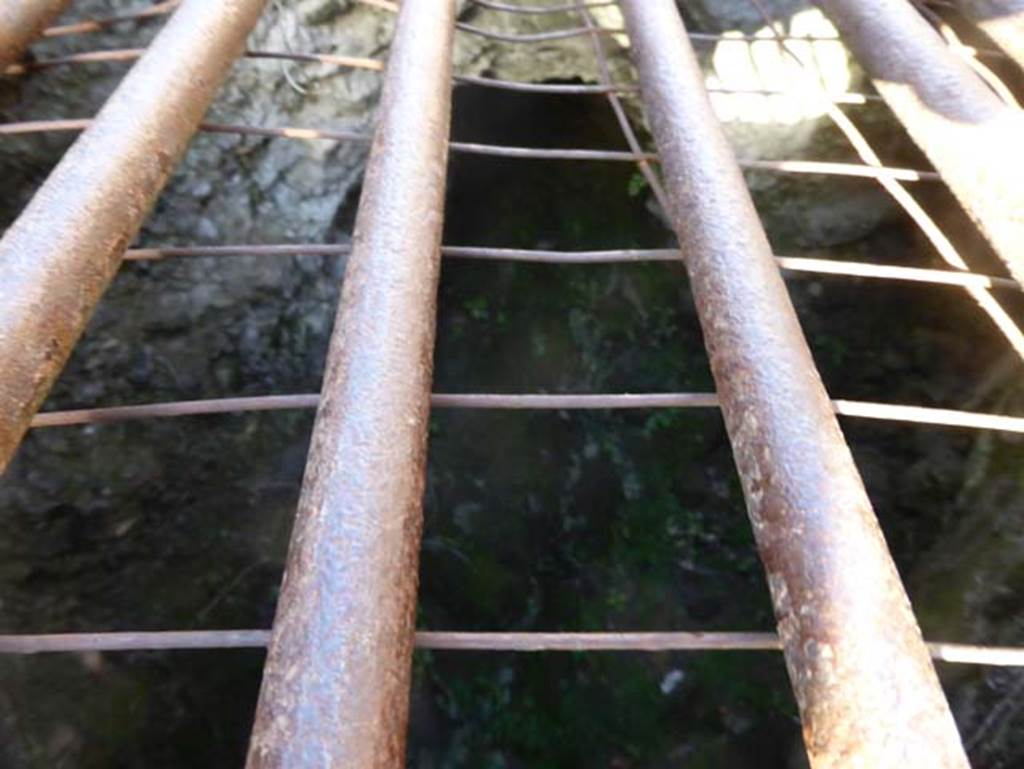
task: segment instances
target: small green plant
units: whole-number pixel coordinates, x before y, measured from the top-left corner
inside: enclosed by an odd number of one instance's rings
[[[635,198],[641,195],[649,186],[647,180],[642,173],[636,171],[631,176],[628,182],[627,189],[627,193],[630,198]]]

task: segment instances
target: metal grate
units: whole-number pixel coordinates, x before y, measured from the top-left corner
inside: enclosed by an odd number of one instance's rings
[[[0,278],[9,298],[0,303],[0,399],[0,467],[7,464],[26,429],[217,413],[318,407],[317,424],[275,629],[0,636],[0,652],[271,647],[250,755],[250,765],[301,766],[315,755],[351,766],[398,766],[403,760],[410,650],[420,648],[529,651],[668,650],[784,650],[813,766],[892,765],[898,760],[937,766],[965,766],[962,749],[928,658],[972,664],[1024,665],[1024,650],[923,642],[834,416],[1024,433],[1024,417],[827,399],[777,270],[962,286],[1023,357],[1024,337],[991,291],[1020,292],[1019,240],[1008,227],[1019,207],[1019,174],[1011,163],[1002,164],[990,198],[992,165],[958,152],[959,135],[938,133],[930,99],[975,118],[962,134],[991,120],[1001,129],[984,140],[994,156],[1018,158],[1001,127],[1024,120],[1003,105],[904,0],[822,2],[879,86],[880,94],[828,93],[808,79],[799,86],[814,91],[863,162],[738,160],[739,167],[774,172],[874,178],[916,222],[950,271],[772,256],[734,161],[713,121],[677,11],[670,0],[621,0],[641,85],[613,83],[602,40],[628,31],[597,26],[589,10],[612,2],[535,7],[476,0],[478,6],[509,13],[578,12],[581,27],[533,35],[506,35],[454,21],[451,2],[361,0],[400,17],[388,67],[378,60],[312,53],[241,50],[264,0],[231,0],[220,13],[199,0],[160,3],[141,11],[45,29],[43,35],[83,34],[132,20],[175,14],[148,51],[126,48],[23,63],[17,57],[60,9],[41,0],[9,49],[0,32],[0,64],[11,77],[50,67],[140,60],[97,118],[5,124],[0,135],[63,131],[86,132],[0,244]],[[719,408],[723,409],[782,633],[413,633],[427,412],[431,408],[508,409]],[[36,413],[121,260],[350,253],[352,257],[322,392]],[[682,260],[690,274],[719,393],[429,395],[434,305],[440,257],[587,264]],[[125,249],[195,130],[316,141],[374,141],[353,246],[290,244]],[[679,233],[682,250],[562,252],[439,245],[447,150],[501,157],[637,163]],[[630,150],[530,148],[447,141],[451,40],[454,31],[525,45],[583,35],[591,39],[602,81],[597,85],[523,84],[477,77],[454,77],[456,83],[540,93],[605,94]],[[385,71],[380,124],[374,136],[316,128],[202,123],[202,115],[231,62],[239,55]],[[1014,278],[975,274],[902,183],[947,182],[1000,254]],[[839,106],[881,99],[891,106],[939,171],[886,167]],[[642,90],[659,153],[644,150],[622,104]],[[775,32],[776,44],[802,64],[789,36]],[[690,34],[692,44],[722,40],[720,35]],[[750,0],[774,31],[777,25],[758,0]],[[952,72],[959,87],[932,94],[941,85]],[[171,76],[186,65],[193,78]]]

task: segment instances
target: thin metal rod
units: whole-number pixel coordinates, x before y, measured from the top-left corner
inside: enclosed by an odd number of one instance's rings
[[[0,654],[28,654],[99,651],[103,652],[259,648],[266,648],[270,638],[270,630],[208,630],[204,631],[177,631],[43,634],[37,635],[0,635]]]
[[[590,33],[591,46],[594,53],[601,81],[605,85],[610,85],[614,82],[608,57],[604,49],[599,27],[594,21],[582,0],[574,0],[577,11],[585,27]],[[638,156],[642,156],[643,148],[632,126],[619,97],[614,93],[608,93],[607,98],[624,138],[631,151]],[[649,159],[640,159],[636,162],[640,172],[650,188],[661,209],[666,211],[669,204],[667,196],[660,179],[652,167]]]
[[[742,168],[753,171],[802,175],[817,175],[875,179],[890,178],[910,182],[939,182],[941,177],[934,172],[902,168],[820,161],[740,159],[739,163]],[[450,142],[449,147],[454,152],[487,156],[521,159],[620,162],[660,162],[657,153],[591,149],[517,147],[464,142]],[[198,127],[201,132],[259,136],[309,141],[345,141],[368,142],[371,137],[360,132],[331,130],[301,127],[267,127],[214,123],[203,123]],[[38,133],[79,131],[92,125],[90,119],[59,119],[0,124],[0,135],[25,135]]]
[[[31,425],[34,429],[50,427],[91,424],[105,424],[144,419],[287,410],[316,409],[321,397],[317,394],[297,394],[183,401],[164,403],[36,413]]]
[[[510,43],[535,43],[579,37],[592,34],[592,30],[586,27],[570,28],[546,32],[520,35],[497,32],[460,21],[456,27],[461,31],[485,38]],[[766,38],[755,35],[741,35],[691,32],[686,35],[691,41],[699,43],[739,42],[764,43]],[[837,35],[784,35],[782,39],[809,42],[839,42],[843,39]],[[619,28],[600,26],[594,32],[603,35],[624,35],[628,30]],[[1002,55],[1001,52],[982,49],[976,49],[977,54]]]
[[[0,72],[8,65],[17,61],[25,52],[30,44],[41,35],[46,27],[70,5],[70,0],[9,0],[0,4]]]
[[[387,66],[376,131],[367,166],[338,313],[327,356],[326,371],[268,653],[247,762],[248,769],[324,766],[396,769],[404,766],[410,690],[427,441],[451,103],[455,0],[402,0]]]
[[[809,258],[779,256],[775,259],[783,271],[889,280],[984,289],[994,288],[1021,291],[1021,286],[1014,279],[965,272],[850,262],[844,261]]]
[[[108,63],[134,61],[142,56],[146,49],[140,48],[123,48],[89,51],[9,65],[3,70],[3,74],[10,76],[65,66],[75,66],[99,63]],[[382,72],[384,65],[381,60],[371,58],[319,53],[285,52],[253,50],[247,50],[244,54],[245,58],[259,60],[283,60],[310,63],[318,63],[350,68]]]
[[[506,42],[519,43],[545,42],[547,41],[582,36],[591,33],[587,28],[574,28],[530,35],[509,35],[490,31],[461,22],[458,28],[463,31]],[[703,44],[729,42],[763,43],[772,39],[753,35],[741,35],[692,32],[687,34],[692,42]],[[842,38],[836,35],[782,35],[781,39],[789,41],[818,42],[840,42]],[[990,49],[967,48],[968,51],[978,56],[1005,58],[1006,54],[1001,51]],[[625,30],[613,28],[599,27],[596,33],[615,35],[624,34]],[[74,57],[70,56],[60,59],[44,60],[44,66],[50,62],[59,63],[75,63]],[[98,57],[88,60],[93,62],[123,60],[116,57],[105,59]],[[367,0],[359,0],[368,5]],[[31,68],[40,68],[34,64]]]
[[[558,83],[543,83],[512,81],[465,75],[455,77],[455,81],[460,84],[523,92],[549,94],[605,94],[610,92],[621,93],[636,93],[640,89],[635,85],[564,84]]]
[[[317,408],[320,396],[313,394],[297,394],[227,398],[41,412],[34,417],[32,427],[37,429],[92,424],[104,424],[160,418]],[[431,395],[430,404],[436,408],[512,410],[581,410],[691,408],[715,408],[720,405],[715,393],[564,394],[442,394]],[[832,400],[832,409],[837,415],[892,422],[1018,433],[1024,433],[1024,418],[935,408],[845,400]]]
[[[487,39],[503,42],[520,44],[546,42],[590,35],[591,31],[585,27],[559,30],[528,34],[511,34],[492,31],[463,22],[459,22],[456,26],[461,31]],[[602,34],[623,34],[624,30],[615,28],[601,27],[599,31]]]
[[[1020,150],[1020,139],[1024,134],[1024,112],[1007,106],[945,43],[942,38],[906,0],[816,0],[823,10],[830,16],[878,90],[1013,275],[1020,282],[1024,277],[1024,192],[1024,154]]]
[[[758,549],[765,570],[812,767],[967,767],[966,759],[953,720],[903,586],[817,370],[744,181],[703,86],[703,77],[674,0],[621,0],[645,106],[672,206],[667,213],[678,235]]]
[[[48,27],[41,35],[45,38],[51,38],[79,34],[98,32],[122,23],[146,20],[166,15],[172,11],[180,4],[181,0],[166,0],[150,6],[105,17],[92,18],[70,23],[65,25]]]
[[[776,256],[776,261],[784,271],[790,272],[866,278],[952,286],[1021,291],[1022,287],[1012,279],[975,273],[800,257]],[[682,257],[677,249],[631,249],[575,252],[462,246],[442,246],[442,255],[451,258],[462,258],[577,265],[659,262],[680,262]],[[148,248],[130,249],[125,254],[125,261],[148,261],[178,258],[265,256],[344,255],[350,253],[351,246],[344,244],[325,245],[309,244],[275,244],[271,245],[244,245]]]
[[[381,60],[365,57],[361,57],[319,53],[295,53],[271,51],[247,50],[244,58],[255,59],[286,60],[299,62],[328,64],[342,67],[375,71],[383,71],[385,65]]]
[[[760,170],[781,173],[842,176],[877,179],[888,178],[908,182],[935,182],[941,180],[939,174],[935,172],[891,167],[869,166],[861,164],[812,161],[774,161],[743,159],[737,159],[740,167],[749,170]]]
[[[472,0],[474,5],[484,8],[503,12],[536,15],[570,12],[578,10],[578,6],[571,4],[548,6],[530,6],[512,5],[491,0]],[[592,2],[588,2],[583,6],[588,9],[613,6],[617,4],[617,0],[596,0]]]
[[[452,150],[467,154],[526,159],[559,160],[581,160],[622,162],[654,161],[658,158],[655,153],[636,153],[628,151],[565,148],[567,149],[501,146],[480,143],[462,142],[450,142]]]
[[[103,49],[9,65],[3,74],[12,75],[59,66],[111,62],[125,62],[137,57],[142,49],[125,48],[121,49]],[[382,69],[382,61],[360,57],[337,56],[329,54],[248,51],[246,57],[251,58],[277,58],[311,62],[334,63],[339,58],[343,66],[376,70]],[[691,33],[690,38],[696,42],[706,43],[721,42],[771,42],[773,38],[755,37],[736,37],[704,33]],[[840,42],[840,37],[813,37],[781,35],[782,41]],[[882,99],[877,94],[852,94],[851,97],[869,100]],[[577,36],[581,34],[578,30],[567,30]],[[608,28],[598,28],[596,33],[600,34]],[[787,92],[767,90],[766,93]],[[350,59],[358,63],[346,63]],[[631,90],[632,86],[621,86]],[[748,91],[740,88],[739,93]],[[752,90],[753,94],[761,90]]]
[[[542,83],[514,81],[467,75],[453,77],[456,83],[509,91],[549,94],[604,94],[609,93],[636,94],[640,87],[631,84],[609,85]],[[8,76],[60,66],[108,62],[120,62],[133,60],[139,57],[144,49],[107,49],[11,65],[4,71]],[[377,59],[329,54],[250,50],[245,53],[245,58],[282,60],[309,63],[318,63],[372,71],[383,71],[383,62]],[[714,86],[708,90],[716,93],[782,96],[793,94],[794,90],[782,88],[741,88]],[[828,95],[836,103],[858,105],[882,99],[876,94],[846,92]]]
[[[25,62],[8,63],[3,70],[4,76],[13,76],[20,75],[33,71],[40,71],[52,68],[73,65],[135,61],[142,57],[146,49],[142,48],[125,48],[121,49],[107,49],[77,53],[64,56]]]
[[[545,632],[527,633],[420,631],[415,634],[415,648],[437,650],[534,653],[541,652],[641,652],[782,651],[778,635],[767,633],[714,631],[704,632],[606,632],[572,633]],[[0,635],[0,654],[30,655],[48,653],[154,651],[220,650],[267,647],[270,630],[201,630],[197,631],[178,631]],[[1005,667],[1024,667],[1024,648],[936,642],[928,642],[928,649],[933,659],[949,663]]]
[[[125,249],[135,237],[146,214],[177,164],[206,110],[264,8],[266,0],[232,0],[211,5],[207,0],[185,0],[155,39],[145,56],[133,67],[84,134],[72,146],[27,207],[0,240],[0,434],[0,473],[6,467],[31,419],[49,391],[121,261]]]
[[[357,0],[359,4],[370,6],[396,14],[399,12],[399,3],[394,0]]]

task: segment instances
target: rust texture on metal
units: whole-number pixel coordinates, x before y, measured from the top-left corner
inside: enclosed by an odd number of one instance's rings
[[[641,82],[643,99],[660,156],[674,223],[686,263],[723,412],[759,550],[767,575],[789,672],[801,714],[807,753],[815,769],[866,767],[967,767],[966,757],[915,618],[849,450],[842,435],[737,164],[704,91],[703,78],[673,0],[624,0],[622,5]]]
[[[385,78],[379,123],[370,154],[340,306],[330,346],[324,383],[267,661],[248,758],[248,767],[336,766],[369,769],[404,767],[432,368],[450,113],[455,0],[403,0]]]
[[[1019,149],[1024,132],[1024,112],[1006,105],[949,46],[907,0],[814,0],[830,17],[882,96],[1019,283],[1024,279],[1024,154]]]
[[[56,379],[96,305],[119,266],[124,253],[186,147],[234,60],[243,52],[246,38],[261,14],[267,0],[224,0],[215,4],[202,0],[185,0],[154,41],[148,52],[132,69],[86,131],[71,148],[0,242],[0,447],[0,472],[7,465],[31,419]]]
[[[973,21],[1004,51],[1021,67],[1024,68],[1024,0],[956,0],[957,5],[967,17]]]
[[[18,61],[31,43],[43,33],[44,29],[70,5],[70,0],[7,0],[0,4],[0,72],[7,65]]]

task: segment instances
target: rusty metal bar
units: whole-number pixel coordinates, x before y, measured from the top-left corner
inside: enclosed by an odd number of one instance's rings
[[[1024,154],[1019,149],[1024,130],[1024,112],[1007,106],[946,44],[924,18],[905,0],[815,0],[837,25],[849,47],[874,81],[875,86],[1016,279],[1024,280]]]
[[[325,378],[259,700],[247,764],[248,768],[328,766],[380,769],[404,766],[431,381],[450,112],[455,0],[402,0],[379,108],[380,120],[369,159],[340,306],[328,355]]]
[[[0,72],[7,65],[18,61],[31,43],[43,33],[44,29],[70,5],[71,0],[17,0],[13,2],[9,0],[0,4]]]
[[[90,424],[102,424],[149,419],[316,408],[321,400],[317,394],[293,394],[213,399],[42,412],[35,415],[31,426],[36,429]],[[473,394],[432,394],[430,401],[434,408],[524,410],[658,409],[663,408],[717,408],[720,402],[714,393],[678,393],[579,394]],[[891,422],[972,429],[1024,434],[1024,417],[1020,417],[905,405],[843,400],[832,400],[832,409],[837,415]]]
[[[186,147],[233,61],[241,54],[247,36],[261,14],[266,0],[228,0],[214,5],[203,0],[185,0],[153,42],[152,47],[126,77],[89,128],[69,150],[31,202],[0,241],[0,449],[0,472],[7,465],[30,421],[56,379],[96,305],[119,266],[125,250]]]
[[[782,645],[777,635],[768,633],[715,631],[701,632],[520,632],[516,633],[482,632],[420,631],[413,637],[416,649],[531,653],[548,652],[636,652],[781,651]],[[0,654],[15,655],[80,652],[221,650],[266,647],[272,634],[270,630],[201,630],[197,631],[178,631],[0,635]],[[934,660],[957,664],[1009,667],[1024,667],[1024,648],[937,642],[928,642],[928,650]]]
[[[966,17],[970,19],[1021,67],[1024,68],[1024,0],[956,0],[956,5]]]
[[[802,719],[806,747],[812,767],[967,767],[966,757],[920,632],[855,465],[841,433],[744,182],[703,87],[703,78],[673,0],[623,0],[621,6],[631,35],[633,55],[672,206],[668,212],[679,237],[760,555],[766,570],[788,668]]]

